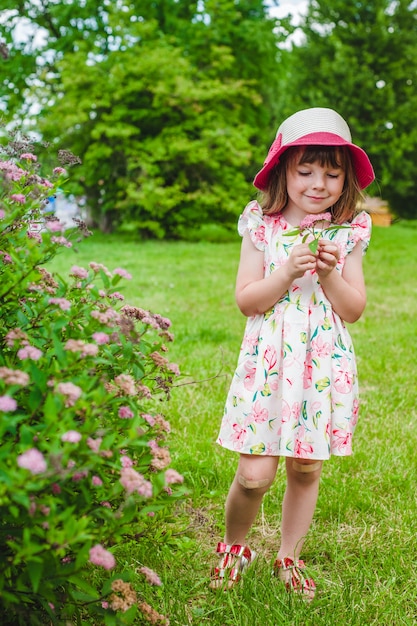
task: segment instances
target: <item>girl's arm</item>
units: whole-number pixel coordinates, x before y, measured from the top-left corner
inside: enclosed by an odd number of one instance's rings
[[[316,265],[316,258],[311,252],[307,244],[298,245],[294,247],[286,264],[276,269],[268,276],[264,278],[264,252],[257,249],[251,241],[249,233],[245,231],[242,242],[241,254],[236,283],[236,301],[243,314],[249,317],[255,315],[264,313],[272,307],[289,288],[295,279],[304,275],[306,271],[314,269]]]
[[[366,303],[366,293],[362,263],[362,252],[361,245],[359,242],[346,258],[344,267],[341,275],[334,267],[339,255],[333,256],[334,262],[331,261],[329,255],[333,254],[329,246],[329,252],[326,252],[326,244],[319,250],[319,255],[317,263],[317,271],[323,291],[331,303],[334,310],[345,322],[352,323],[358,320],[364,310]]]

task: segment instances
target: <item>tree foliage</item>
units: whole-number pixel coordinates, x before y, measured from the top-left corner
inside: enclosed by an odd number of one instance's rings
[[[417,148],[417,126],[414,121],[417,108],[417,5],[407,0],[380,0],[347,2],[336,0],[330,3],[323,0],[311,0],[307,14],[302,24],[303,41],[292,49],[288,56],[288,70],[285,80],[283,114],[291,113],[300,108],[311,106],[329,106],[336,109],[349,121],[354,139],[369,152],[378,180],[372,187],[372,192],[383,196],[399,216],[417,217],[417,185],[414,173]]]
[[[251,192],[250,179],[269,138],[275,88],[267,77],[275,69],[278,51],[273,30],[274,21],[267,18],[264,3],[232,0],[197,2],[168,0],[115,3],[93,0],[80,3],[69,1],[63,5],[50,0],[38,5],[23,0],[12,13],[14,19],[25,17],[48,35],[39,52],[42,62],[28,68],[11,86],[7,79],[2,84],[10,88],[6,100],[11,110],[18,106],[17,94],[26,92],[27,100],[34,99],[40,106],[36,127],[46,139],[55,138],[59,127],[60,143],[81,157],[83,164],[76,192],[86,196],[95,218],[108,230],[122,223],[127,228],[154,236],[185,236],[186,232],[209,222],[226,225],[235,222],[236,215]],[[22,46],[10,62],[10,67],[26,54]],[[9,42],[14,38],[10,25],[5,31]],[[26,53],[31,60],[35,53],[33,48]]]
[[[82,0],[16,1],[11,9],[8,0],[0,0],[0,47],[1,91],[0,103],[9,119],[23,119],[46,138],[72,151],[82,159],[79,178],[71,183],[73,193],[85,196],[96,223],[109,230],[119,227],[149,236],[198,237],[203,225],[214,224],[218,229],[234,227],[237,214],[254,191],[251,182],[280,121],[298,109],[310,106],[331,106],[348,119],[354,139],[369,152],[378,178],[369,193],[383,196],[399,216],[417,216],[417,185],[414,174],[417,134],[415,115],[417,108],[416,2],[383,0],[345,2],[312,0],[300,26],[304,39],[290,48],[284,44],[295,28],[288,17],[277,21],[269,17],[266,0]]]

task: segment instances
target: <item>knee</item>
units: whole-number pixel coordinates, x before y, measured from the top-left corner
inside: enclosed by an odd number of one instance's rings
[[[319,479],[321,473],[323,462],[319,460],[315,460],[297,459],[293,458],[290,462],[291,473],[295,480],[299,482],[306,483],[313,483]]]
[[[247,495],[264,495],[269,489],[273,482],[273,477],[264,478],[256,479],[252,478],[248,478],[242,474],[240,472],[237,476],[237,481],[241,489],[245,491]]]

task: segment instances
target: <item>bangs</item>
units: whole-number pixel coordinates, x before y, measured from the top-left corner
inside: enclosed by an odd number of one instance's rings
[[[349,158],[345,148],[336,146],[306,146],[302,152],[298,152],[299,159],[298,164],[309,163],[309,164],[317,162],[321,167],[339,168],[346,171],[347,158]]]

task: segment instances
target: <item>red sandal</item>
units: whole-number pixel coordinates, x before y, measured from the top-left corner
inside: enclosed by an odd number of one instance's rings
[[[209,587],[212,589],[229,589],[239,582],[241,575],[253,562],[256,557],[256,553],[250,550],[249,547],[235,544],[231,545],[219,542],[216,551],[218,554],[223,555],[218,566],[213,569],[211,573],[211,581]]]
[[[282,559],[277,558],[273,565],[273,575],[282,580],[285,584],[287,591],[296,593],[303,596],[309,601],[313,600],[315,594],[316,586],[312,578],[306,578],[305,573],[305,565],[303,560],[295,560],[289,557],[285,557]]]

